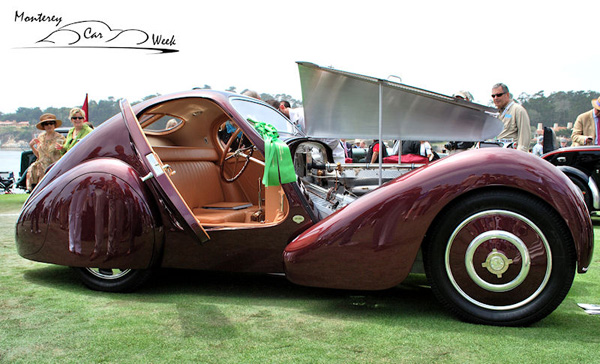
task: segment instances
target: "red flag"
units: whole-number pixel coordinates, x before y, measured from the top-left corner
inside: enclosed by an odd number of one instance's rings
[[[85,117],[84,122],[87,122],[89,120],[88,107],[88,95],[86,92],[86,95],[85,100],[81,109],[85,112]]]

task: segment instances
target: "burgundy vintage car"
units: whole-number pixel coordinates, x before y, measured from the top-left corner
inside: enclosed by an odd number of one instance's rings
[[[411,273],[426,273],[436,296],[453,314],[469,322],[497,325],[527,325],[546,317],[562,302],[571,287],[575,272],[585,273],[591,261],[593,238],[592,224],[579,190],[558,169],[534,156],[514,150],[495,148],[467,151],[423,166],[402,164],[333,163],[331,137],[430,140],[482,140],[496,135],[502,129],[488,108],[410,86],[304,63],[299,63],[307,133],[297,129],[281,113],[261,101],[231,93],[206,90],[194,90],[153,98],[132,107],[123,99],[120,113],[102,124],[54,165],[32,192],[18,218],[16,233],[17,252],[26,259],[74,267],[89,288],[106,291],[131,291],[146,282],[152,270],[162,267],[219,271],[284,273],[290,281],[301,285],[358,290],[381,290],[396,286]]]

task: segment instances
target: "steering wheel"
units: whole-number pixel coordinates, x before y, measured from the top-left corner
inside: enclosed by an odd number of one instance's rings
[[[232,134],[224,149],[220,163],[220,174],[222,179],[227,182],[230,183],[239,178],[249,164],[252,155],[255,147],[252,143],[250,146],[243,146],[244,135],[240,133],[242,128],[238,127]],[[235,157],[235,161],[233,165],[233,177],[230,178],[225,175],[225,162]],[[229,153],[229,151],[236,140],[238,141],[236,149],[233,152]],[[237,173],[236,172],[239,160],[244,160],[243,164]],[[240,138],[235,137],[239,134],[241,134]]]

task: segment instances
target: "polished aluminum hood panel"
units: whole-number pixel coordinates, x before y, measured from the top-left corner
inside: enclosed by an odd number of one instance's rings
[[[480,141],[495,137],[502,131],[503,123],[495,117],[496,109],[398,83],[366,76],[323,67],[308,62],[298,62],[302,89],[306,131],[309,136],[322,137],[372,139],[379,138],[380,105],[381,105],[382,139],[445,141],[453,140],[464,141]]]

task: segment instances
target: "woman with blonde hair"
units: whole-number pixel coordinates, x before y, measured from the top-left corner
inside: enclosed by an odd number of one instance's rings
[[[69,130],[67,137],[63,145],[59,148],[63,155],[71,149],[78,142],[87,135],[94,129],[88,125],[85,121],[85,111],[79,108],[74,108],[70,110],[69,117],[71,121],[74,126]]]
[[[55,128],[62,125],[62,121],[57,119],[55,115],[50,113],[46,113],[40,116],[40,120],[36,127],[44,132],[31,140],[29,144],[37,160],[29,167],[26,178],[26,185],[27,191],[31,191],[42,178],[47,168],[60,159],[61,155],[59,145],[62,149],[62,144],[65,139],[62,135],[55,131]]]

